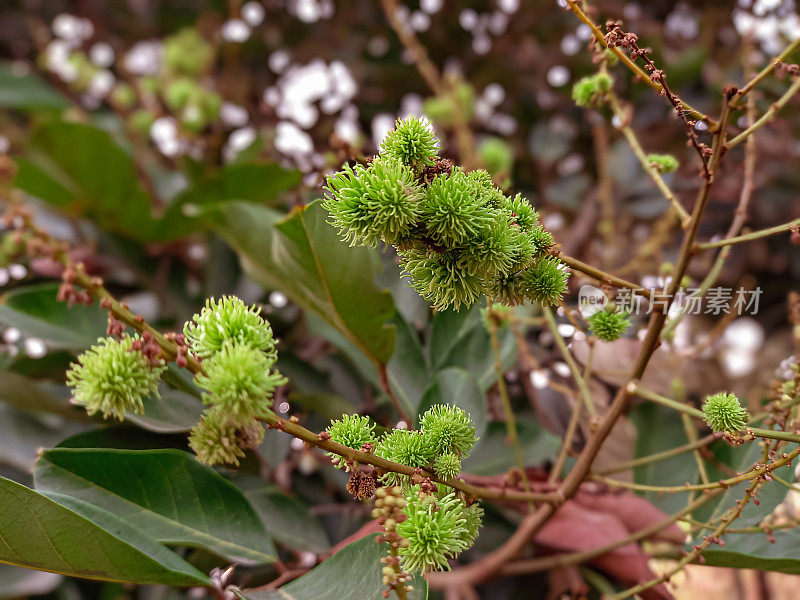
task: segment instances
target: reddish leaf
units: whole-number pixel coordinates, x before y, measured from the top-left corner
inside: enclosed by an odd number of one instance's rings
[[[627,493],[610,493],[594,494],[582,491],[576,495],[575,500],[584,507],[612,514],[622,521],[629,533],[634,533],[665,520],[668,516],[643,498]],[[683,545],[687,536],[675,523],[657,533],[651,538]]]
[[[623,521],[613,514],[589,509],[571,499],[563,505],[550,520],[544,525],[535,538],[535,543],[550,550],[569,552],[590,550],[604,546],[624,538],[630,533]],[[654,575],[648,566],[648,557],[637,545],[632,543],[619,547],[588,562],[624,585],[631,585],[651,579]],[[648,600],[664,600],[673,598],[662,584],[643,593],[642,597]]]

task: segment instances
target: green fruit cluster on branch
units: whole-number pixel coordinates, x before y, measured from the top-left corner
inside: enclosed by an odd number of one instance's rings
[[[259,308],[246,306],[239,298],[230,296],[215,300],[208,300],[204,309],[183,327],[191,352],[203,359],[203,370],[194,380],[204,390],[203,401],[208,406],[201,421],[192,430],[188,443],[201,462],[209,464],[226,464],[238,465],[244,450],[258,445],[263,437],[264,431],[259,419],[271,414],[272,397],[275,390],[288,381],[273,368],[277,356],[276,343],[269,323],[261,317]]]
[[[368,416],[350,415],[344,414],[340,419],[332,421],[326,431],[330,436],[331,441],[335,442],[350,448],[360,450],[367,444],[377,444],[377,439],[374,432],[375,425]],[[328,455],[334,460],[334,465],[338,468],[346,468],[346,465],[339,455],[329,452]]]
[[[482,523],[483,509],[477,504],[469,504],[456,494],[455,490],[441,484],[435,492],[423,492],[419,484],[407,488],[404,498],[406,503],[402,510],[405,519],[397,525],[397,533],[404,539],[399,551],[402,568],[407,571],[449,570],[448,559],[457,557],[460,553],[470,548],[474,543]]]
[[[134,348],[134,342],[140,339],[137,335],[118,340],[112,337],[99,339],[98,343],[78,357],[78,362],[72,364],[67,372],[67,383],[73,394],[72,403],[84,407],[89,415],[100,413],[105,418],[124,419],[126,412],[142,414],[144,410],[143,401],[153,395],[158,395],[158,385],[165,368],[162,363],[153,364],[140,352]]]
[[[746,426],[749,420],[749,413],[740,403],[737,397],[733,394],[721,392],[707,397],[702,407],[705,420],[711,429],[716,432],[737,433],[743,430]]]
[[[469,307],[482,296],[511,305],[530,300],[544,304],[556,304],[566,290],[568,274],[563,264],[547,254],[553,245],[553,238],[540,224],[538,214],[523,196],[508,197],[494,185],[487,171],[466,172],[438,156],[439,142],[424,120],[409,117],[398,122],[382,143],[379,155],[367,164],[347,165],[327,180],[325,202],[332,224],[339,228],[346,242],[374,246],[382,241],[397,248],[405,274],[411,279],[411,285],[437,309]]]
[[[477,440],[475,428],[470,416],[460,408],[452,405],[435,404],[420,417],[420,430],[398,428],[387,430],[379,439],[374,432],[375,425],[367,416],[353,415],[344,415],[339,419],[332,421],[326,431],[332,441],[354,449],[362,449],[368,444],[372,445],[375,454],[387,460],[414,468],[428,468],[444,479],[455,478],[460,472],[462,459],[468,456]],[[409,480],[408,476],[393,472],[387,472],[380,478],[388,485],[406,485]],[[342,467],[345,463],[338,461],[338,466]],[[331,454],[334,459],[338,459],[337,455]]]

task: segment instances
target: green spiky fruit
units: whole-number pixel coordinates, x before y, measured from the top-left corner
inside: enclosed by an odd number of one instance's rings
[[[523,273],[523,278],[525,290],[525,297],[543,305],[553,305],[557,304],[567,289],[568,273],[561,262],[554,258],[547,257],[538,261],[530,268]]]
[[[220,410],[211,410],[206,412],[199,423],[193,427],[189,437],[189,446],[196,453],[198,461],[210,465],[224,465],[239,466],[239,459],[245,456],[245,449],[258,447],[264,436],[264,428],[259,422],[253,421],[243,425]]]
[[[738,433],[745,428],[749,419],[749,413],[740,403],[737,397],[733,394],[721,392],[706,398],[702,408],[705,421],[713,431],[718,432]]]
[[[447,247],[451,247],[469,243],[473,239],[486,227],[490,225],[501,214],[492,212],[485,199],[477,193],[474,183],[461,170],[454,170],[449,176],[441,175],[435,178],[427,188],[422,205],[422,219],[431,238],[436,242]]]
[[[441,478],[446,480],[455,478],[461,473],[461,460],[458,455],[452,452],[446,452],[436,457],[433,464],[434,472]]]
[[[412,250],[399,252],[404,273],[410,277],[412,286],[423,297],[430,301],[436,310],[444,310],[451,307],[457,311],[463,306],[471,306],[482,294],[484,287],[483,277],[468,272],[460,266],[458,253],[436,252],[424,249],[410,249]]]
[[[671,173],[677,170],[679,166],[679,162],[674,156],[667,154],[657,154],[653,153],[648,155],[647,158],[648,163],[652,165],[661,173]]]
[[[377,444],[377,439],[374,433],[375,425],[368,416],[342,414],[341,419],[332,421],[326,430],[330,436],[331,441],[335,442],[354,449],[360,449],[366,444]],[[337,468],[345,468],[345,464],[336,453],[328,453],[329,456],[334,459],[334,463]]]
[[[578,106],[585,107],[596,106],[601,103],[603,97],[612,87],[613,81],[609,75],[601,72],[591,76],[585,77],[576,82],[572,89],[572,99]]]
[[[214,354],[203,363],[205,373],[197,375],[195,379],[199,387],[207,391],[203,395],[203,401],[208,404],[243,423],[250,422],[253,418],[267,416],[271,411],[272,395],[276,388],[287,383],[286,378],[276,371],[270,371],[275,359],[247,343],[234,341],[228,341]]]
[[[205,306],[200,313],[193,316],[193,320],[185,324],[184,332],[193,352],[201,358],[208,358],[220,351],[227,341],[231,341],[247,345],[266,354],[273,363],[277,357],[276,342],[269,324],[260,314],[260,308],[245,305],[243,301],[234,296],[224,296],[218,300],[208,299]]]
[[[475,432],[475,427],[469,415],[462,409],[456,406],[445,404],[435,404],[423,414],[420,420],[420,430],[428,440],[435,455],[440,455],[446,453],[454,453],[463,457],[468,456],[477,439]]]
[[[339,227],[344,238],[352,244],[376,245],[381,241],[394,245],[410,235],[421,214],[422,188],[416,180],[410,168],[398,160],[378,158],[367,167],[358,164],[354,169],[348,165],[327,180],[325,207],[331,215],[333,225]]]
[[[380,152],[381,156],[395,159],[416,170],[434,163],[439,151],[439,142],[427,121],[413,116],[395,121],[395,128],[388,133],[381,144]]]
[[[417,431],[402,429],[393,429],[386,432],[378,443],[375,452],[378,456],[397,463],[416,468],[428,465],[433,458],[434,454],[429,439]],[[407,477],[398,473],[388,472],[381,479],[388,485],[398,485],[406,481]]]
[[[601,310],[588,317],[586,320],[592,333],[599,339],[606,342],[611,342],[616,340],[625,334],[630,327],[631,323],[627,313],[617,312],[610,312],[605,310]]]
[[[397,532],[406,542],[400,547],[401,566],[407,571],[449,570],[448,559],[456,557],[471,545],[469,541],[470,534],[465,521],[465,504],[451,490],[440,498],[433,495],[420,494],[418,486],[412,486],[405,495],[406,505],[402,510],[407,519],[397,525]]]
[[[100,413],[105,418],[123,419],[126,412],[142,414],[144,410],[143,401],[151,396],[158,396],[158,385],[160,378],[166,367],[158,365],[151,365],[142,353],[133,348],[133,343],[139,335],[118,340],[113,338],[100,338],[98,343],[80,355],[77,363],[72,363],[67,373],[67,384],[73,393],[72,403],[85,407],[89,415]]]

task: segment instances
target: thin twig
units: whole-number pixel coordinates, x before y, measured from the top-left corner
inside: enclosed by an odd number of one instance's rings
[[[727,142],[726,147],[730,149],[746,139],[756,131],[774,119],[777,114],[800,89],[800,77],[798,77],[781,97],[769,107],[769,108],[755,123]]]
[[[629,69],[642,81],[661,94],[664,89],[662,85],[652,80],[650,76],[623,52],[615,47],[609,47],[601,30],[581,8],[577,0],[566,0],[569,9],[585,24],[591,29],[593,35],[598,42],[608,49]],[[679,100],[681,107],[697,118],[709,124],[709,128],[713,130],[716,129],[717,123],[708,116],[682,100]]]
[[[580,394],[582,400],[589,416],[594,416],[597,412],[592,400],[587,384],[582,375],[579,368],[560,333],[551,308],[547,306],[543,306],[543,312],[546,323],[562,356],[567,364]]]
[[[695,251],[702,251],[715,248],[720,248],[736,244],[755,240],[775,235],[800,228],[800,218],[799,218],[784,224],[725,239],[697,244],[695,246]]]
[[[685,208],[682,206],[669,187],[664,181],[658,169],[648,159],[635,133],[630,126],[630,115],[624,110],[613,91],[607,94],[607,98],[610,106],[620,122],[620,129],[634,152],[640,163],[653,180],[661,192],[677,213],[683,224],[688,224],[689,215]]]

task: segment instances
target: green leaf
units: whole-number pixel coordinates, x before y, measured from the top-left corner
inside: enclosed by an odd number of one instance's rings
[[[494,475],[508,470],[516,465],[511,447],[508,443],[505,425],[500,422],[490,422],[485,433],[476,445],[468,458],[464,460],[463,471],[479,475]],[[558,451],[560,444],[560,439],[540,427],[534,420],[525,418],[518,418],[517,423],[518,433],[524,461],[526,465],[536,465],[553,458]]]
[[[680,413],[653,403],[643,403],[634,406],[631,412],[631,417],[638,433],[635,446],[635,458],[654,454],[688,442]],[[694,484],[698,477],[697,463],[690,452],[634,468],[634,481],[641,484],[662,486],[681,485],[687,482]],[[645,493],[644,497],[660,509],[668,513],[676,512],[686,505],[686,498],[685,494],[669,494]]]
[[[795,530],[783,531],[779,530],[775,532],[775,543],[770,543],[765,533],[727,533],[724,537],[725,543],[724,547],[713,545],[702,552],[708,565],[776,571],[795,574],[800,574],[800,541]],[[775,511],[778,505],[786,499],[789,489],[774,479],[769,485],[763,485],[758,494],[759,504],[750,501],[744,508],[740,517],[734,523],[733,528],[756,526]],[[742,498],[749,482],[743,482],[728,489],[714,509],[711,518],[719,518],[738,501]],[[755,463],[760,461],[763,449],[757,443],[750,443],[738,466],[738,472],[744,472],[752,468]],[[786,481],[793,481],[795,466],[787,465],[775,470],[774,475]],[[781,448],[781,452],[790,452],[796,448],[796,444],[788,444]],[[700,543],[701,537],[709,531],[701,531],[694,543]]]
[[[774,511],[785,499],[789,491],[788,487],[774,481],[768,485],[764,485],[758,493],[759,505],[749,502],[745,507],[733,527],[747,527],[757,525]],[[712,518],[719,518],[726,511],[734,506],[741,498],[749,482],[744,482],[729,488],[725,493],[714,511]],[[751,443],[746,454],[739,465],[738,472],[744,472],[751,469],[755,464],[761,460],[763,449],[759,444]],[[794,481],[794,469],[793,465],[786,465],[775,470],[774,475],[784,481]],[[788,453],[796,449],[797,445],[791,443],[783,446],[780,451]]]
[[[0,403],[0,464],[9,465],[25,472],[30,472],[34,467],[40,448],[54,445],[65,436],[80,431],[80,427],[74,422],[64,423],[60,418],[54,418],[50,415],[39,415],[23,412],[11,406]]]
[[[18,161],[17,187],[76,216],[87,216],[103,228],[139,240],[149,240],[154,238],[156,221],[152,217],[150,199],[139,180],[135,164],[131,156],[115,142],[108,132],[86,124],[56,121],[42,126],[32,136],[25,158]]]
[[[367,536],[346,546],[304,576],[276,590],[244,592],[242,596],[248,600],[362,600],[379,599],[385,588],[382,583],[380,558],[387,555],[387,544],[376,544],[374,535]],[[428,596],[428,585],[420,575],[416,573],[411,582],[414,590],[408,594],[408,600],[425,600]]]
[[[419,416],[435,404],[448,404],[456,406],[462,409],[470,415],[475,426],[478,439],[483,436],[486,428],[487,416],[487,407],[485,395],[480,388],[474,376],[463,369],[451,367],[437,373],[433,381],[426,391],[420,404],[416,422],[418,428],[419,422]]]
[[[138,450],[57,448],[43,452],[34,473],[36,489],[68,494],[113,512],[142,531],[165,543],[204,548],[238,562],[248,564],[263,564],[273,562],[275,555],[274,547],[256,514],[240,490],[212,469],[197,462],[191,454],[175,450]]]
[[[460,367],[474,375],[477,379],[482,389],[487,390],[497,381],[489,334],[483,322],[480,307],[476,304],[468,310],[456,311],[451,310],[436,312],[432,320],[429,349],[432,369],[436,371],[449,367]],[[503,328],[499,333],[501,364],[504,370],[510,368],[516,358],[516,345],[512,334],[508,328]]]
[[[265,528],[274,539],[289,548],[296,550],[305,550],[317,553],[322,553],[329,548],[330,544],[324,529],[318,518],[310,512],[309,507],[297,498],[288,496],[277,487],[265,485],[262,480],[257,480],[244,488],[245,495],[262,520]]]
[[[795,530],[779,530],[774,532],[775,542],[770,544],[765,533],[728,533],[724,535],[725,545],[722,549],[716,545],[702,552],[707,565],[780,572],[792,574],[800,574],[800,537]]]
[[[392,320],[397,329],[396,343],[392,357],[387,367],[387,374],[391,386],[407,414],[415,415],[418,411],[430,379],[429,369],[424,351],[421,345],[416,330],[397,312]]]
[[[69,394],[63,386],[44,383],[11,371],[0,370],[0,400],[25,412],[31,413],[44,412],[51,413],[74,421],[89,422],[93,421],[85,411],[69,403]]]
[[[345,339],[359,349],[376,366],[387,364],[392,354],[396,332],[395,327],[387,323],[394,313],[391,295],[375,287],[374,278],[380,268],[380,258],[375,250],[362,247],[351,247],[341,241],[336,230],[326,222],[327,213],[317,201],[293,212],[282,221],[278,213],[264,207],[242,202],[232,202],[219,206],[207,213],[210,224],[237,252],[247,273],[257,282],[266,287],[280,289],[304,309],[315,313],[332,325]]]
[[[48,109],[63,110],[69,106],[69,101],[52,87],[39,77],[31,73],[19,76],[15,75],[13,66],[10,61],[5,61],[0,64],[0,107],[27,110],[35,110]]]
[[[251,163],[229,165],[201,179],[175,199],[166,212],[160,227],[159,237],[163,239],[175,239],[196,231],[201,223],[196,217],[201,207],[226,201],[234,200],[274,204],[279,197],[280,193],[299,184],[302,178],[300,171],[285,169],[276,164],[259,164]]]
[[[77,305],[70,308],[67,304],[56,300],[58,284],[44,283],[17,288],[3,296],[0,306],[0,321],[19,330],[24,337],[34,337],[45,341],[50,349],[83,349],[97,342],[98,337],[105,336],[107,319],[107,313],[96,304],[91,306]]]
[[[0,478],[0,562],[84,578],[150,584],[162,584],[188,586],[209,585],[208,578],[159,543],[143,534],[112,513],[67,497],[55,495],[51,498],[5,478]]]
[[[192,395],[183,391],[170,388],[162,384],[160,391],[160,397],[152,396],[143,401],[144,409],[144,414],[127,413],[125,419],[151,431],[162,433],[173,433],[189,431],[199,421],[203,411],[203,403]]]

